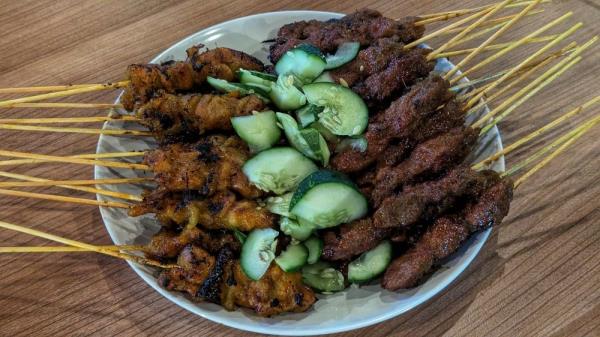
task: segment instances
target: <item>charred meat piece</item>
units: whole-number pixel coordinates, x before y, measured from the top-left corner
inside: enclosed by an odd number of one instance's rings
[[[164,227],[184,227],[191,223],[196,223],[203,228],[212,229],[237,229],[243,231],[249,231],[256,228],[274,227],[276,217],[264,208],[260,207],[256,201],[240,199],[230,192],[218,193],[211,197],[206,198],[178,193],[155,191],[144,196],[144,200],[130,209],[129,215],[134,217],[153,212]]]
[[[383,153],[393,139],[415,139],[421,131],[423,126],[435,113],[443,110],[438,108],[451,100],[453,96],[449,90],[449,83],[437,75],[433,75],[411,87],[409,92],[394,102],[384,111],[382,116],[377,116],[373,122],[369,124],[365,136],[368,142],[367,152],[363,153],[350,149],[333,156],[331,162],[332,167],[336,170],[348,173],[361,171],[376,161],[379,156]]]
[[[469,127],[461,127],[450,130],[446,133],[417,145],[409,157],[396,166],[381,168],[377,173],[374,191],[371,198],[375,207],[379,207],[384,199],[391,195],[398,190],[404,185],[412,182],[417,178],[421,176],[433,175],[441,173],[445,170],[454,166],[458,163],[461,163],[472,150],[478,139],[478,131]]]
[[[330,74],[334,80],[350,87],[358,94],[371,106],[379,106],[400,94],[414,84],[417,79],[425,77],[433,70],[434,63],[426,60],[427,49],[414,49],[406,51],[403,44],[388,38],[379,40],[367,48],[361,51],[353,61],[339,68],[332,70]]]
[[[374,214],[373,219],[375,226],[383,228],[411,226],[421,219],[432,219],[443,212],[448,210],[459,202],[464,197],[470,197],[478,195],[492,183],[494,183],[497,176],[495,172],[489,170],[479,171],[473,171],[467,166],[459,166],[440,179],[405,187],[401,193],[386,198]]]
[[[168,191],[195,191],[204,196],[210,196],[218,192],[229,191],[234,191],[247,198],[254,198],[261,195],[260,190],[251,185],[241,170],[242,165],[250,156],[246,145],[236,136],[227,137],[219,135],[212,135],[204,138],[195,144],[184,144],[178,143],[167,145],[146,153],[144,162],[150,166],[155,175],[155,179],[160,189]]]
[[[131,81],[120,100],[126,110],[133,111],[135,107],[146,102],[159,91],[170,93],[177,93],[188,92],[201,87],[208,76],[224,79],[230,81],[234,79],[235,73],[239,68],[262,71],[264,67],[261,61],[249,55],[239,51],[223,47],[202,51],[203,45],[198,45],[187,50],[187,59],[183,61],[172,61],[161,64],[134,64],[129,66],[127,70],[127,78]]]
[[[222,287],[221,304],[228,310],[234,310],[236,305],[254,310],[258,315],[267,317],[286,312],[303,312],[309,309],[316,300],[314,292],[308,287],[303,284],[301,274],[297,272],[284,272],[273,262],[265,274],[257,281],[253,281],[246,276],[242,270],[240,265],[236,260],[231,269],[223,276],[225,281]]]
[[[200,246],[211,254],[217,254],[223,247],[228,246],[234,252],[239,252],[241,246],[239,242],[229,231],[223,230],[204,230],[197,227],[187,228],[179,232],[171,229],[163,228],[156,234],[152,238],[149,244],[146,246],[144,251],[147,257],[160,260],[164,260],[176,258],[185,246],[192,244]]]
[[[496,183],[490,187],[476,200],[470,203],[461,211],[455,214],[438,218],[431,227],[416,244],[413,248],[393,261],[388,267],[382,280],[382,287],[389,290],[394,290],[410,288],[416,286],[421,279],[430,271],[436,262],[447,257],[456,251],[468,236],[473,233],[500,224],[503,218],[508,214],[510,202],[512,200],[513,184],[510,178],[496,179]]]
[[[270,47],[270,60],[275,64],[282,55],[290,49],[300,44],[307,43],[315,46],[325,53],[334,53],[341,43],[354,41],[359,42],[363,47],[368,46],[378,39],[383,38],[391,38],[406,43],[411,42],[421,37],[424,32],[424,27],[415,25],[417,18],[409,17],[399,20],[395,20],[383,17],[378,11],[368,9],[364,9],[348,15],[340,19],[333,19],[326,21],[319,21],[315,20],[294,22],[281,27],[274,42]]]
[[[194,141],[207,132],[222,131],[232,131],[230,119],[236,116],[250,115],[254,111],[262,111],[265,107],[264,102],[256,96],[252,95],[240,98],[227,95],[214,95],[210,94],[200,95],[178,95],[162,93],[139,107],[136,111],[136,115],[140,119],[140,123],[150,129],[159,143],[188,142]]]
[[[322,233],[322,237],[324,241],[324,246],[322,256],[323,259],[332,261],[343,260],[347,260],[355,256],[375,247],[384,239],[392,233],[392,228],[381,228],[374,225],[372,219],[367,218],[358,220],[348,224],[341,225],[339,229],[339,233],[333,230],[329,230]]]

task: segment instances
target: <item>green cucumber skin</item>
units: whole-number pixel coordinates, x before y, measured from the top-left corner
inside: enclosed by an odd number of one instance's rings
[[[368,123],[369,113],[367,106],[360,96],[359,96],[350,89],[340,85],[332,83],[319,82],[305,85],[302,89],[306,98],[308,103],[323,107],[325,108],[319,115],[318,122],[336,135],[343,136],[356,136],[362,134],[366,128]]]
[[[350,180],[344,175],[338,172],[329,170],[321,170],[314,172],[308,176],[300,183],[295,191],[293,196],[290,202],[290,212],[294,207],[307,192],[315,186],[325,182],[333,182],[345,184],[359,191],[358,187]]]
[[[268,93],[258,87],[249,86],[244,84],[238,83],[231,83],[221,79],[214,78],[209,76],[206,81],[210,85],[214,88],[222,92],[229,93],[233,92],[237,92],[243,96],[254,95],[258,97],[266,103],[270,103],[270,99],[268,97]]]
[[[375,278],[384,272],[391,261],[392,253],[392,247],[390,241],[384,241],[374,248],[362,254],[348,265],[348,280],[353,283],[365,283]]]
[[[271,262],[275,259],[274,254],[279,233],[277,231],[270,228],[266,228],[264,229],[255,229],[248,235],[242,247],[240,258],[240,264],[243,271],[249,278],[256,281],[262,277],[269,267]],[[262,258],[266,256],[266,260]],[[262,251],[266,254],[261,254]]]
[[[311,237],[304,241],[304,244],[307,248],[309,253],[308,256],[307,260],[307,264],[313,264],[317,262],[321,256],[322,255],[323,247],[324,246],[323,241],[319,238],[315,236],[311,236]]]
[[[357,56],[360,49],[360,42],[345,42],[338,47],[338,49],[334,55],[328,55],[326,58],[326,65],[325,69],[328,70],[337,68],[353,60]]]
[[[252,115],[232,117],[231,120],[232,125],[238,136],[248,144],[252,152],[259,152],[269,148],[278,142],[281,137],[281,132],[277,124],[277,120],[274,111],[265,111],[263,112],[259,112]]]
[[[312,45],[302,44],[286,52],[275,65],[275,71],[280,75],[292,74],[299,78],[304,83],[310,83],[322,73],[326,65],[325,59],[320,51]]]
[[[307,261],[308,257],[308,250],[304,245],[300,243],[301,244],[290,244],[275,260],[279,267],[286,272],[293,272],[297,271],[305,265]]]
[[[243,165],[242,170],[251,183],[263,190],[278,194],[282,194],[294,190],[299,183],[307,176],[318,169],[314,162],[296,150],[290,147],[276,147],[261,152],[249,160]],[[288,176],[284,176],[287,172]]]

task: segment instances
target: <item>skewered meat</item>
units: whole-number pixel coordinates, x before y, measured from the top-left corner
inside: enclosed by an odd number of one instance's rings
[[[459,203],[462,198],[477,195],[495,181],[496,173],[490,170],[474,171],[462,164],[440,179],[405,187],[401,193],[386,198],[374,214],[373,219],[375,225],[382,228],[399,227],[409,227],[421,219],[431,219]]]
[[[449,83],[437,75],[433,75],[411,87],[409,92],[391,104],[389,108],[384,111],[382,116],[370,123],[365,135],[368,145],[366,152],[362,153],[351,149],[340,153],[332,157],[331,162],[332,167],[336,170],[348,173],[361,171],[376,161],[393,139],[413,139],[422,130],[422,126],[436,113],[442,111],[437,108],[450,101],[453,96],[449,90]]]
[[[417,145],[408,159],[402,161],[399,165],[390,167],[383,167],[377,172],[375,186],[372,196],[374,207],[379,207],[383,200],[404,185],[410,183],[420,176],[438,174],[451,167],[463,161],[472,150],[478,139],[478,131],[469,127],[461,127],[450,130],[446,133]]]
[[[294,22],[281,27],[274,42],[270,47],[270,59],[274,64],[288,50],[302,43],[312,44],[325,53],[334,53],[338,46],[344,42],[357,41],[364,47],[381,38],[391,38],[406,43],[411,42],[421,37],[424,32],[424,26],[415,26],[416,18],[411,17],[395,20],[383,17],[378,11],[367,9],[363,9],[352,14],[347,15],[340,19],[332,19],[324,22],[315,20]]]
[[[240,98],[228,95],[214,95],[210,94],[200,95],[196,94],[183,96],[163,93],[142,105],[135,111],[142,125],[146,126],[160,143],[185,142],[195,141],[204,133],[212,131],[232,131],[232,126],[230,121],[231,117],[249,115],[254,111],[262,111],[266,107],[263,101],[256,96],[252,95]]]
[[[144,252],[148,258],[163,260],[176,258],[185,246],[192,244],[200,246],[211,254],[217,254],[223,247],[228,246],[234,252],[239,252],[241,247],[239,241],[229,232],[225,230],[204,230],[197,227],[183,229],[180,233],[171,229],[163,228],[153,236],[149,244],[145,246]]]
[[[243,52],[223,47],[202,51],[203,45],[192,46],[187,51],[187,59],[183,61],[171,61],[160,64],[134,64],[129,66],[127,70],[127,76],[130,81],[121,98],[121,102],[126,110],[133,111],[135,107],[146,102],[159,91],[163,91],[167,93],[181,93],[199,89],[204,83],[208,76],[219,78],[232,81],[237,70],[241,68],[252,70],[262,71],[264,67],[261,61]]]
[[[203,196],[210,196],[218,192],[234,191],[247,198],[256,198],[263,193],[251,184],[241,170],[242,165],[250,157],[246,145],[236,136],[227,137],[220,135],[211,135],[203,138],[195,144],[185,144],[177,143],[164,146],[149,152],[145,155],[144,162],[150,166],[155,175],[155,179],[160,189],[168,191],[196,191]]]
[[[337,82],[346,84],[358,94],[371,106],[378,106],[401,93],[411,86],[417,79],[427,76],[433,69],[434,63],[426,60],[426,54],[430,51],[423,49],[404,50],[404,44],[389,38],[377,40],[373,45],[359,52],[354,60],[347,64],[330,72],[333,79]]]
[[[477,200],[470,203],[460,212],[455,214],[438,218],[417,244],[406,253],[395,259],[388,267],[382,280],[382,287],[389,290],[396,290],[414,287],[432,268],[435,263],[455,252],[470,234],[500,224],[503,218],[508,214],[510,202],[512,200],[513,184],[509,178],[505,178],[498,181],[486,190]]]
[[[129,215],[134,217],[153,212],[162,225],[168,227],[181,227],[196,222],[203,228],[212,229],[237,229],[243,231],[249,231],[256,228],[262,228],[273,227],[275,222],[275,216],[265,209],[260,207],[256,201],[239,199],[232,193],[228,192],[219,193],[209,198],[203,198],[196,195],[172,193],[156,190],[152,193],[146,194],[143,201],[133,206],[129,211]]]
[[[365,218],[346,224],[341,225],[339,229],[339,233],[333,230],[329,230],[322,233],[322,237],[324,242],[324,246],[322,256],[323,259],[332,261],[341,260],[347,260],[355,256],[375,247],[384,239],[392,233],[392,228],[381,228],[374,225],[371,218]]]

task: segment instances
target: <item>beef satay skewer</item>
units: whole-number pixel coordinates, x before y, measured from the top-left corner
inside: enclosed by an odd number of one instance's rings
[[[141,178],[115,178],[101,179],[79,180],[48,180],[13,182],[0,182],[0,188],[19,187],[34,187],[57,186],[65,185],[66,186],[98,185],[102,185],[133,184],[147,182],[153,179],[146,176]],[[30,178],[34,180],[34,177]]]
[[[467,49],[459,50],[443,52],[436,54],[433,58],[437,59],[468,54],[475,50],[477,48],[469,48]],[[547,35],[539,37],[531,38],[526,39],[525,44],[529,44],[545,42],[549,41],[556,38],[558,36],[555,34],[551,35]],[[506,42],[487,46],[482,51],[491,51],[505,48],[510,46],[518,40],[516,40]]]
[[[111,249],[107,249],[86,243],[62,237],[48,233],[14,224],[8,223],[0,220],[0,227],[14,231],[19,232],[46,239],[67,245],[93,251],[99,253],[141,264],[157,267],[164,269],[174,268],[178,268],[178,265],[167,264],[163,264],[159,262],[139,256],[125,253]]]
[[[479,25],[480,30],[476,34],[482,31],[488,32],[492,30],[481,30],[481,28],[486,28],[492,26],[495,28],[493,30],[501,28],[505,24],[513,18],[519,14],[513,14],[506,16],[488,20],[484,22]],[[466,28],[466,26],[457,27],[452,29],[445,32],[444,35],[449,34],[447,35],[454,34],[460,32]],[[531,11],[525,16],[537,15],[545,11],[542,8],[541,10],[537,10]],[[454,45],[471,40],[471,34],[465,39],[467,40],[463,40],[457,41]],[[481,36],[480,34],[475,37]]]
[[[457,17],[462,16],[487,9],[494,6],[498,5],[500,3],[496,3],[487,5],[473,8],[456,10],[434,13],[423,15],[417,16],[422,19],[432,19],[434,18],[441,21],[445,19],[451,19]],[[511,8],[527,6],[533,2],[531,1],[521,1],[513,3],[507,5],[506,8]],[[546,3],[550,2],[550,0],[543,0],[542,3]]]

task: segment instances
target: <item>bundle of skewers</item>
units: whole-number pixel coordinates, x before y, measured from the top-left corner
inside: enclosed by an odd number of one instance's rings
[[[126,209],[131,217],[154,213],[162,228],[147,245],[96,246],[1,221],[0,227],[52,240],[65,246],[3,247],[0,252],[72,252],[91,251],[159,268],[158,282],[167,289],[184,292],[193,299],[219,303],[231,311],[237,306],[251,308],[261,315],[306,311],[316,300],[313,289],[336,292],[345,288],[349,280],[366,281],[352,276],[353,261],[364,261],[388,251],[387,264],[368,279],[381,275],[381,287],[393,291],[418,286],[440,261],[454,253],[472,235],[500,224],[508,213],[514,190],[598,123],[600,116],[591,117],[501,174],[489,169],[497,160],[560,126],[600,102],[600,96],[575,107],[557,119],[499,151],[473,163],[481,139],[512,112],[579,62],[597,37],[583,43],[563,43],[583,25],[579,22],[561,33],[546,33],[571,18],[570,12],[511,42],[495,42],[520,20],[536,15],[542,0],[518,2],[508,0],[482,7],[393,20],[371,10],[362,10],[338,20],[296,22],[283,26],[270,44],[270,61],[276,64],[298,45],[311,45],[326,54],[335,54],[343,43],[354,42],[358,51],[352,59],[328,71],[327,81],[352,90],[369,109],[368,121],[358,138],[325,137],[327,157],[315,158],[352,181],[368,203],[367,212],[331,228],[322,227],[308,232],[308,237],[317,233],[322,248],[309,276],[272,263],[255,279],[237,258],[253,231],[277,228],[282,221],[293,221],[288,209],[279,207],[286,197],[247,176],[243,166],[256,155],[256,144],[248,144],[236,134],[231,118],[250,116],[269,109],[271,102],[263,91],[233,84],[243,73],[273,75],[276,69],[245,53],[227,48],[190,47],[185,60],[156,64],[134,64],[127,69],[127,80],[111,83],[0,89],[0,93],[42,93],[0,102],[0,108],[111,108],[109,116],[0,119],[0,129],[95,134],[113,137],[153,137],[158,147],[152,150],[58,156],[0,150],[0,155],[14,159],[0,161],[1,166],[51,162],[98,166],[139,172],[138,177],[88,180],[53,180],[0,171],[0,175],[14,180],[0,182],[1,195]],[[508,69],[468,81],[464,78],[525,44],[542,44],[541,48]],[[53,103],[46,100],[89,92],[124,88],[120,103]],[[29,192],[19,188],[49,186],[94,193],[104,197],[98,200]],[[62,123],[96,123],[138,123],[148,130],[75,128],[47,126]],[[153,183],[141,196],[99,188],[94,185]],[[291,241],[302,241],[297,231],[282,232],[272,253],[281,255]],[[455,67],[444,73],[434,71],[435,61],[447,57],[462,57]],[[425,35],[425,26],[452,19],[456,21]],[[436,48],[421,47],[441,37],[450,37]],[[456,48],[478,38],[486,39],[474,48]],[[118,159],[142,157],[143,162],[125,162]],[[506,9],[515,9],[519,12],[499,17]],[[312,277],[328,284],[321,290]],[[479,63],[474,59],[488,53]]]

